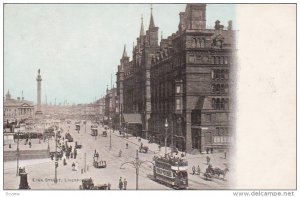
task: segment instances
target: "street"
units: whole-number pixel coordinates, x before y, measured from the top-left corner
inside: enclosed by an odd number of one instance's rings
[[[136,152],[140,145],[137,138],[131,136],[127,139],[119,135],[119,131],[108,130],[106,138],[102,136],[103,127],[99,126],[97,137],[91,135],[91,128],[92,122],[87,121],[86,130],[82,120],[79,134],[75,129],[74,121],[70,124],[65,123],[60,126],[63,130],[62,135],[63,137],[68,130],[74,139],[74,141],[67,143],[75,148],[75,141],[82,144],[82,148],[77,150],[78,154],[76,159],[72,158],[67,159],[67,165],[64,166],[62,160],[58,161],[57,175],[58,183],[54,184],[54,172],[55,174],[54,160],[49,159],[27,160],[20,160],[20,167],[26,166],[26,171],[28,174],[28,182],[31,189],[78,189],[81,184],[81,180],[85,178],[92,178],[95,185],[111,183],[111,189],[117,190],[120,176],[128,181],[127,189],[136,189],[136,182],[135,184],[136,177],[135,168],[130,165],[124,165],[120,170],[121,163],[132,161],[136,158]],[[226,179],[215,178],[210,181],[204,179],[203,173],[207,167],[206,158],[207,154],[195,155],[187,154],[186,158],[189,163],[189,185],[188,189],[224,189],[228,188],[229,180],[231,181],[230,172],[226,175]],[[139,189],[172,189],[153,180],[153,167],[151,163],[145,163],[140,167],[139,180]],[[17,189],[19,184],[19,176],[16,176],[16,161],[4,162],[4,176],[5,180],[4,189]],[[148,153],[139,153],[139,159],[151,161],[154,155],[164,153],[164,146],[159,153],[158,144],[149,144],[144,138],[142,140],[143,145],[149,147]],[[223,159],[223,153],[209,154],[213,166],[224,170],[224,165],[230,165],[226,162],[230,159]],[[95,150],[99,153],[99,159],[107,162],[107,168],[97,168],[93,167],[93,157]],[[197,167],[199,164],[201,171],[201,175],[192,175],[192,166]],[[78,171],[73,171],[71,166],[73,162],[78,162]],[[54,144],[55,140],[50,140],[50,151],[54,151]],[[84,173],[85,159],[86,154],[86,171]],[[110,131],[111,133],[111,141],[112,147],[110,150]],[[42,142],[46,148],[48,142]],[[120,158],[119,155],[119,150],[123,151]],[[126,149],[126,143],[128,143],[128,149]]]

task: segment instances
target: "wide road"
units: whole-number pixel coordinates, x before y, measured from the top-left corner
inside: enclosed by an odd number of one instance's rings
[[[79,134],[75,129],[75,121],[70,124],[65,123],[60,126],[63,130],[63,137],[67,131],[73,136],[74,142],[67,143],[75,147],[75,141],[82,145],[82,149],[78,149],[78,154],[76,159],[71,158],[67,160],[67,165],[63,166],[61,159],[57,171],[58,184],[53,183],[55,169],[54,162],[50,159],[23,161],[20,163],[26,166],[26,172],[28,172],[28,182],[32,189],[78,189],[82,178],[92,178],[95,184],[111,183],[111,189],[118,189],[119,177],[126,178],[128,182],[127,189],[136,189],[136,175],[135,168],[128,164],[123,166],[124,168],[120,169],[120,166],[125,162],[133,161],[136,156],[136,152],[140,144],[135,137],[124,138],[119,135],[118,131],[113,132],[109,130],[106,138],[101,135],[104,128],[99,126],[98,130],[99,136],[95,137],[91,135],[91,128],[92,122],[87,121],[86,128],[82,120]],[[206,169],[205,159],[206,155],[189,155],[188,153],[187,158],[189,165],[189,189],[224,189],[228,186],[228,182],[221,179],[214,179],[211,181],[204,180],[203,175],[199,176],[190,174],[191,165],[200,165],[202,173]],[[151,163],[144,163],[139,172],[139,189],[172,189],[164,185],[158,183],[152,180],[153,170]],[[16,176],[15,161],[4,163],[4,180],[5,178],[4,188],[9,189],[13,189],[18,188],[20,178]],[[148,144],[146,140],[142,139],[143,144],[149,146],[150,150],[148,153],[139,153],[139,159],[152,161],[153,156],[160,153],[156,144]],[[108,167],[100,169],[93,167],[93,157],[95,149],[99,154],[101,159],[106,161]],[[221,154],[214,154],[210,156],[213,163],[222,169],[225,160],[220,157]],[[74,162],[79,164],[79,171],[72,171],[71,164]],[[51,141],[51,150],[54,150],[54,140]],[[112,147],[110,150],[110,132],[111,134]],[[86,164],[87,171],[82,172]],[[120,149],[123,156],[119,157]],[[130,145],[126,150],[126,143]],[[162,154],[164,149],[162,148]]]

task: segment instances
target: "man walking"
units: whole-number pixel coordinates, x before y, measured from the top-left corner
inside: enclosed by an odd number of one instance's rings
[[[123,186],[122,177],[120,177],[119,182],[119,189],[122,190]]]
[[[192,174],[195,175],[195,166],[193,166],[192,169]]]
[[[124,190],[128,189],[127,188],[127,181],[125,177],[124,179]]]
[[[208,156],[206,157],[207,161],[207,165],[208,165],[210,161],[210,157]]]
[[[199,166],[198,164],[197,170],[197,174],[200,175],[201,171]]]

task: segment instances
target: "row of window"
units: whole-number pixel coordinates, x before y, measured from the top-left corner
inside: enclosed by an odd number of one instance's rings
[[[163,102],[152,102],[152,106],[154,111],[165,110],[174,110],[174,108],[174,106],[176,111],[177,110],[181,110],[181,99],[179,98],[178,97],[175,101],[175,107],[174,105],[174,102],[167,102],[169,101]]]
[[[203,122],[209,123],[212,122],[227,122],[229,119],[230,118],[228,113],[212,113],[210,114],[203,114],[203,119],[202,117]]]
[[[226,56],[212,56],[212,64],[227,64],[225,65],[229,64],[229,58]]]
[[[212,93],[218,93],[216,94],[224,93],[228,93],[229,91],[229,89],[228,84],[212,84]]]
[[[227,69],[213,69],[211,74],[212,79],[220,80],[229,79],[229,70]]]
[[[220,137],[216,136],[213,138],[214,143],[226,143],[233,142],[233,137],[221,136]]]
[[[194,48],[204,48],[206,43],[206,40],[203,38],[193,38],[191,41],[191,47]]]
[[[229,128],[227,127],[216,127],[215,132],[214,130],[214,135],[217,136],[229,135]]]
[[[212,98],[212,100],[211,105],[213,109],[229,109],[229,99],[227,98]]]

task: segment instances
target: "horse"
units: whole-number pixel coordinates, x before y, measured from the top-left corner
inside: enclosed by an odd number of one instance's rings
[[[216,175],[217,173],[218,179],[220,175],[223,175],[223,179],[225,179],[226,173],[230,171],[228,170],[230,169],[226,168],[223,170],[222,170],[218,168],[214,168],[214,172]]]

